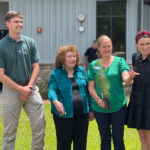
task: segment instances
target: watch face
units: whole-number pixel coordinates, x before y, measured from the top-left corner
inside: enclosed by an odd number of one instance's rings
[[[83,14],[79,14],[78,17],[79,22],[80,21],[84,21],[85,19],[85,15]]]

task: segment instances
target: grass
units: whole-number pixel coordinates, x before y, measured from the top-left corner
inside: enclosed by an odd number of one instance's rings
[[[20,118],[19,123],[17,134],[16,143],[16,150],[30,150],[31,148],[31,137],[32,135],[30,127],[30,123],[28,118],[23,110],[22,110]],[[56,140],[55,129],[52,117],[50,110],[50,104],[46,104],[44,105],[45,113],[46,124],[46,128],[45,135],[46,133],[45,142],[45,150],[56,150]],[[95,120],[91,122],[90,121],[89,127],[87,145],[87,150],[99,150],[100,148],[100,139],[97,125],[95,121]],[[125,142],[126,150],[140,150],[140,143],[138,135],[135,129],[128,129],[125,125],[125,136],[124,138]],[[2,144],[2,137],[3,129],[1,115],[0,116],[0,150],[1,150]],[[0,106],[0,113],[1,111],[1,104]]]

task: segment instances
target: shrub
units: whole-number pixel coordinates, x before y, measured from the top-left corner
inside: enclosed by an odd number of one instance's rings
[[[48,99],[48,85],[49,79],[48,78],[44,78],[46,79],[42,79],[39,83],[38,85],[39,87],[39,91],[43,99]]]

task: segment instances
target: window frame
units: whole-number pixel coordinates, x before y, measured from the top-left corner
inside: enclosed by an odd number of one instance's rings
[[[113,18],[124,18],[125,22],[124,26],[125,28],[124,42],[124,46],[125,50],[124,51],[126,55],[126,4],[127,6],[126,0],[97,0],[96,3],[96,35],[97,39],[99,35],[98,34],[98,19],[101,18],[109,18],[109,23],[110,21],[109,27],[110,25],[109,29],[110,37],[111,39],[113,35],[112,36],[113,22]],[[113,2],[125,2],[125,11],[124,15],[113,15],[112,9],[113,5]],[[98,15],[97,12],[98,7],[98,3],[102,3],[100,2],[109,2],[109,6],[110,10],[109,15]],[[116,52],[118,52],[117,50]]]

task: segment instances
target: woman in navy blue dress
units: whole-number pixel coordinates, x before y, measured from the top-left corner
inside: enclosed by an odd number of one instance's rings
[[[143,30],[138,33],[136,37],[136,45],[139,51],[139,53],[135,54],[133,54],[132,59],[133,69],[134,71],[129,73],[134,74],[133,86],[130,98],[128,113],[128,117],[127,122],[129,128],[133,128],[137,129],[140,138],[141,144],[141,149],[144,150],[150,150],[150,33],[147,31]],[[139,75],[135,74],[135,72],[139,73]]]

